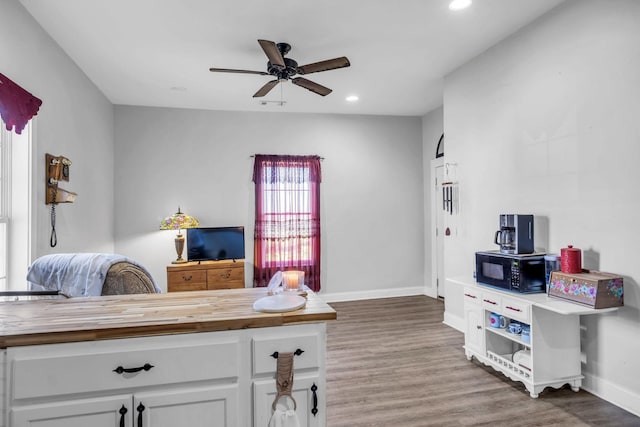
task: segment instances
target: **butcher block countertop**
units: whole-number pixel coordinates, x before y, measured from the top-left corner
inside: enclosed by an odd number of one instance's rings
[[[48,299],[0,303],[0,348],[19,346],[135,337],[144,336],[216,331],[279,326],[304,322],[326,321],[336,319],[336,312],[312,292],[308,293],[306,306],[296,311],[281,313],[264,313],[253,310],[253,303],[258,299],[267,295],[266,288],[245,288],[239,289],[108,296],[61,299]]]

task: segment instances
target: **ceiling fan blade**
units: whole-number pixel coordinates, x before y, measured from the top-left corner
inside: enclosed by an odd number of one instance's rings
[[[309,80],[301,77],[297,77],[292,79],[291,80],[293,84],[300,86],[322,96],[326,96],[332,92],[332,90],[326,87]]]
[[[348,67],[351,65],[347,57],[340,57],[332,59],[309,64],[305,65],[299,66],[297,70],[299,74],[307,74],[324,71],[341,68]]]
[[[265,54],[268,58],[270,63],[274,66],[285,68],[284,60],[277,46],[273,41],[263,40],[257,40],[263,50]]]
[[[280,81],[281,80],[273,80],[268,82],[259,89],[253,96],[254,97],[262,97],[269,93]]]
[[[233,73],[252,74],[265,75],[269,75],[267,72],[259,71],[244,70],[236,69],[214,68],[212,68],[208,69],[212,72],[220,72]]]

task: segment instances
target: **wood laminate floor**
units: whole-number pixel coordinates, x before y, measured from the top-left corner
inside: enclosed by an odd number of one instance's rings
[[[335,303],[330,304],[338,312],[338,320],[328,322],[327,385],[327,427],[397,426],[405,427],[440,426],[640,426],[640,418],[582,390],[576,394],[568,387],[560,389],[545,389],[538,399],[532,399],[522,384],[513,381],[474,360],[468,362],[463,351],[463,334],[443,324],[444,302],[423,296],[406,297]]]

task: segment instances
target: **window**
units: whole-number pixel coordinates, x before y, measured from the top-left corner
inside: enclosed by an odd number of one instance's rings
[[[6,130],[4,124],[0,119],[0,268],[0,290],[25,290],[27,286],[26,281],[27,268],[29,264],[30,236],[29,229],[30,222],[31,172],[30,160],[31,134],[31,124],[27,124],[20,135]]]
[[[305,284],[315,291],[320,290],[320,231],[319,198],[320,172],[319,156],[272,156],[258,155],[255,160],[254,179],[256,186],[256,213],[254,259],[254,286],[265,286],[278,270],[305,270]]]
[[[8,235],[10,186],[9,182],[10,174],[10,164],[9,160],[10,156],[10,134],[5,128],[4,123],[0,121],[1,128],[0,131],[0,290],[7,290],[8,260]]]
[[[266,245],[264,253],[264,264],[274,266],[289,263],[310,264],[312,260],[311,255],[311,213],[309,171],[309,167],[305,165],[296,165],[289,168],[274,165],[265,167],[265,175],[275,178],[263,184],[262,211],[262,219],[267,226],[264,231],[264,237],[272,241],[273,245]]]

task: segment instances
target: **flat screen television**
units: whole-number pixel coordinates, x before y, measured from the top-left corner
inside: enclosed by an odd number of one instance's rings
[[[245,255],[244,232],[244,227],[238,226],[236,227],[217,227],[195,228],[187,229],[187,250],[188,261],[222,260],[244,259]]]

